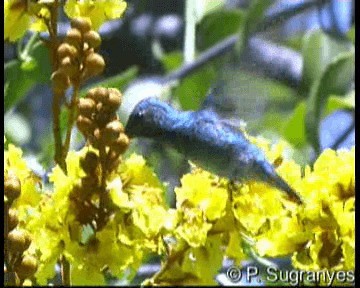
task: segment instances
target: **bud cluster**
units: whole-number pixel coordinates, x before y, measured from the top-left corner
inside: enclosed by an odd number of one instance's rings
[[[86,172],[86,176],[81,179],[81,183],[75,186],[70,195],[70,199],[75,209],[71,210],[75,212],[76,219],[80,224],[85,225],[90,224],[96,231],[100,231],[107,223],[108,217],[111,213],[111,208],[107,205],[108,201],[100,203],[101,198],[105,199],[107,195],[106,190],[101,184],[101,167],[99,155],[92,151],[88,151],[80,161],[81,168]]]
[[[124,132],[124,128],[116,113],[117,110],[121,104],[121,94],[117,89],[111,88],[98,87],[90,90],[89,91],[85,98],[79,99],[78,106],[79,114],[77,120],[77,126],[78,128],[92,146],[100,150],[103,149],[106,151],[106,159],[102,159],[107,165],[107,170],[111,170],[114,166],[118,164],[118,157],[125,152],[129,144],[129,139]]]
[[[96,76],[102,73],[105,67],[105,62],[102,56],[94,51],[101,45],[101,37],[96,31],[92,30],[90,21],[85,18],[76,18],[71,21],[71,28],[67,33],[63,43],[58,46],[57,53],[58,69],[52,74],[52,78],[54,90],[60,93],[62,93],[71,85],[74,80],[81,80]]]
[[[4,193],[6,197],[5,209],[4,210],[6,222],[4,226],[4,235],[5,239],[7,264],[8,265],[7,270],[9,271],[15,272],[18,278],[22,281],[32,276],[37,271],[37,262],[36,258],[30,255],[24,255],[24,253],[29,247],[31,243],[31,236],[24,230],[19,229],[18,225],[19,223],[18,214],[16,210],[11,208],[12,203],[21,195],[21,181],[13,174],[5,174],[4,185]]]

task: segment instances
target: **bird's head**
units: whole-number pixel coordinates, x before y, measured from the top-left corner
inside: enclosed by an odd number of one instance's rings
[[[160,136],[162,132],[162,125],[166,123],[170,116],[175,110],[170,106],[159,99],[150,97],[152,98],[147,98],[141,101],[136,105],[129,118],[125,128],[125,132],[128,136],[132,138],[137,137],[153,137]]]

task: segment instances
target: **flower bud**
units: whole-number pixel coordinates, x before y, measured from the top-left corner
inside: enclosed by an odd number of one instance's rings
[[[32,239],[30,235],[27,231],[24,231],[25,243],[25,250],[26,250],[30,247],[32,240]]]
[[[8,213],[8,231],[13,231],[11,230],[15,229],[19,222],[18,218],[18,214],[16,210],[12,209],[10,209]]]
[[[11,230],[13,231],[9,232],[7,240],[8,240],[8,244],[9,250],[13,253],[17,253],[17,252],[21,253],[27,249],[28,247],[26,241],[26,236],[24,232],[19,230]]]
[[[120,133],[124,131],[124,128],[122,124],[118,121],[113,121],[109,123],[108,123],[102,131],[102,138],[106,145],[110,145],[113,142],[119,137]]]
[[[110,88],[108,89],[109,93],[109,96],[106,102],[107,105],[111,107],[114,111],[118,109],[121,104],[121,97],[122,95],[119,90],[118,90],[114,88]]]
[[[109,95],[108,89],[103,87],[97,87],[90,89],[87,95],[87,97],[91,98],[92,99],[96,102],[103,102],[107,100]]]
[[[21,184],[19,179],[13,174],[9,174],[4,180],[4,191],[5,195],[8,199],[11,202],[18,198],[20,196],[21,192]]]
[[[63,43],[58,47],[57,52],[57,54],[60,59],[64,58],[65,57],[69,57],[72,59],[76,58],[78,56],[78,52],[76,48],[73,46],[67,43]]]
[[[59,92],[64,92],[70,85],[70,81],[69,76],[64,73],[63,71],[59,70],[57,70],[52,74],[51,79],[53,83],[53,87],[54,91]]]
[[[93,173],[96,169],[98,165],[99,161],[99,158],[96,153],[89,151],[91,152],[87,152],[87,153],[83,159],[81,161],[81,166],[83,170],[87,173]],[[91,178],[93,178],[92,176]]]
[[[89,18],[83,18],[79,17],[77,18],[71,19],[71,27],[77,29],[83,34],[89,31],[90,31],[91,27],[91,22]]]
[[[78,29],[74,28],[71,28],[67,33],[65,38],[65,42],[76,47],[77,48],[81,47],[82,41],[82,37],[81,33]]]
[[[60,70],[71,78],[72,77],[78,72],[78,68],[76,64],[73,63],[70,57],[66,57],[64,58],[63,58],[60,64]]]
[[[30,255],[26,255],[22,257],[21,261],[19,261],[15,267],[15,273],[16,271],[18,277],[22,280],[31,277],[36,271],[38,266],[36,258]]]
[[[96,105],[95,101],[90,98],[80,98],[78,104],[79,113],[84,116],[91,118],[92,113],[95,111]]]
[[[95,53],[91,53],[93,54],[88,55],[85,60],[85,68],[86,68],[84,77],[88,77],[95,76],[100,74],[104,71],[105,67],[105,62],[103,58],[100,54]]]
[[[99,184],[99,178],[94,175],[90,175],[83,177],[81,180],[81,185],[83,192],[84,192],[89,195],[90,194],[94,192],[96,192],[97,188]],[[84,191],[85,190],[87,191]]]
[[[96,31],[90,30],[84,34],[84,42],[87,42],[90,48],[94,48],[94,49],[98,48],[101,44],[101,39],[100,35]]]
[[[126,134],[122,133],[121,133],[117,139],[110,146],[112,150],[119,154],[123,154],[127,149],[130,143],[130,141]]]
[[[82,115],[79,115],[76,122],[78,129],[85,135],[91,134],[94,129],[94,125],[91,119],[88,118]]]
[[[100,130],[101,129],[97,128],[95,129],[93,134],[97,142],[98,140],[98,143],[101,139],[101,135]]]

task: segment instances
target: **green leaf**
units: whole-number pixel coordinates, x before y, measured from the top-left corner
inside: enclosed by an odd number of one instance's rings
[[[354,90],[346,96],[345,97],[334,95],[329,96],[329,97],[325,113],[324,117],[325,116],[330,114],[336,110],[341,109],[348,109],[355,110],[355,90]]]
[[[174,51],[164,55],[161,59],[161,61],[164,67],[166,72],[168,73],[178,68],[182,65],[183,61],[183,55],[181,51]]]
[[[328,35],[320,30],[315,30],[317,31],[312,31],[305,35],[303,39],[303,74],[302,78],[301,89],[308,91],[312,85],[322,74],[329,63],[340,53],[351,50],[351,45],[346,41],[339,40],[332,37]]]
[[[354,24],[348,32],[347,35],[350,40],[350,42],[351,40],[354,45],[355,43],[355,26]]]
[[[312,145],[317,153],[320,151],[319,136],[319,123],[329,96],[333,94],[338,95],[344,95],[348,90],[353,80],[355,67],[354,68],[355,55],[354,51],[343,53],[337,56],[327,67],[320,78],[315,81],[311,88],[310,94],[307,105],[305,122],[306,128],[306,136],[308,140]]]
[[[221,10],[210,13],[204,17],[198,26],[198,31],[197,35],[199,43],[199,49],[204,50],[212,46],[228,36],[238,32],[240,27],[244,20],[244,12],[240,10],[235,9],[233,10]]]
[[[299,103],[298,104],[294,110],[288,121],[286,121],[283,127],[282,135],[286,140],[297,148],[302,146],[306,144],[305,125],[305,119],[306,105],[305,101],[303,101]]]
[[[117,75],[107,78],[103,80],[90,85],[80,90],[80,97],[84,97],[88,91],[89,89],[100,86],[109,88],[112,87],[121,90],[132,80],[137,76],[138,72],[138,68],[134,66],[132,66],[125,71]]]
[[[4,90],[4,108],[5,112],[18,103],[22,99],[23,99],[32,87],[37,83],[46,83],[50,81],[51,70],[49,54],[48,50],[44,44],[40,41],[39,41],[30,48],[29,55],[23,61],[16,59],[9,62],[4,65],[4,72],[6,80]]]
[[[182,80],[180,84],[175,90],[174,95],[179,100],[182,109],[187,110],[195,110],[199,109],[204,100],[211,85],[215,79],[216,73],[212,65],[208,64],[204,68]]]
[[[255,0],[257,1],[252,1],[252,5],[250,6],[243,23],[240,27],[240,36],[236,44],[236,55],[241,55],[242,51],[246,44],[251,34],[255,32],[257,27],[262,21],[265,15],[266,10],[274,3],[272,0]]]
[[[21,68],[22,62],[16,59],[9,62],[4,65],[4,75],[6,80],[4,90],[4,111],[6,112],[12,107],[17,104],[20,100],[24,98],[26,94],[35,84],[35,82],[31,75],[31,71],[25,71]]]
[[[32,72],[31,70],[31,75],[34,80],[38,83],[49,83],[52,71],[52,69],[50,59],[49,50],[42,41],[39,41],[35,44],[34,45],[29,52],[29,54],[34,62],[34,66]]]
[[[244,32],[249,35],[255,31],[257,27],[262,21],[268,8],[273,4],[274,4],[274,1],[270,0],[259,0],[255,1],[252,1],[252,5],[250,6],[248,11],[247,14],[245,24],[245,28]]]

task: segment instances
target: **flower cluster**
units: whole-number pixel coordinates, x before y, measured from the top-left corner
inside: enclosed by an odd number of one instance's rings
[[[95,30],[99,29],[99,28],[105,21],[116,19],[121,17],[126,9],[127,5],[125,1],[121,0],[104,0],[100,1],[92,0],[67,0],[65,5],[64,10],[68,17],[72,18],[81,17],[88,17],[91,21]]]
[[[31,0],[4,0],[4,23],[5,28],[4,33],[4,40],[16,41],[25,35],[28,30],[41,32],[48,31],[49,27],[48,25],[51,17],[51,13],[57,10],[60,1],[56,0],[39,0],[35,1]],[[91,0],[67,0],[64,6],[64,11],[70,19],[81,17],[85,17],[92,22],[94,29],[98,30],[103,23],[110,20],[116,19],[121,17],[126,9],[127,5],[125,1],[119,0],[103,0],[99,1]]]
[[[50,17],[50,12],[47,5],[46,5],[45,1],[30,1],[8,0],[4,0],[4,40],[15,41],[24,36],[27,30],[37,31],[39,32],[46,31],[47,27],[46,27],[45,23]],[[49,4],[54,1],[49,1],[48,0]]]
[[[211,284],[222,263],[223,255],[235,260],[238,264],[248,257],[249,248],[260,257],[292,256],[293,266],[303,270],[354,270],[355,240],[355,222],[354,202],[355,192],[354,158],[355,148],[349,151],[341,151],[325,150],[315,163],[312,169],[306,166],[304,174],[301,167],[291,160],[284,159],[282,155],[285,148],[284,142],[272,146],[265,139],[253,138],[250,140],[265,150],[270,161],[277,167],[277,172],[304,198],[304,205],[298,205],[286,199],[282,193],[274,188],[262,183],[250,181],[237,185],[194,166],[192,172],[181,179],[181,187],[175,189],[177,200],[177,210],[172,212],[173,224],[172,236],[173,240],[168,257],[160,272],[145,283],[152,284]]]
[[[84,180],[89,176],[82,167],[85,159],[90,152],[96,155],[97,150],[89,146],[78,152],[70,152],[66,160],[68,169],[67,176],[57,165],[49,177],[54,186],[53,194],[42,201],[37,215],[28,222],[27,226],[34,236],[36,247],[35,252],[39,255],[40,261],[39,268],[35,275],[38,283],[44,284],[55,275],[54,267],[60,255],[64,255],[71,266],[72,284],[104,284],[104,274],[109,273],[121,278],[128,269],[136,270],[142,262],[144,256],[150,253],[162,253],[164,249],[161,233],[165,228],[166,210],[163,194],[164,190],[162,185],[150,168],[146,166],[143,157],[134,155],[118,165],[106,178],[106,192],[109,197],[105,206],[101,206],[99,199],[98,187],[89,185],[84,187]],[[106,213],[106,220],[100,224],[101,212]],[[83,197],[83,205],[79,206],[79,199],[74,200],[74,196]],[[98,207],[106,207],[107,211],[101,211]]]
[[[8,149],[4,151],[4,221],[5,257],[6,272],[8,273],[8,277],[15,277],[15,283],[20,284],[31,277],[36,272],[38,264],[36,258],[29,248],[32,243],[32,236],[25,228],[25,224],[41,198],[38,189],[38,185],[39,181],[35,175],[28,169],[26,164],[22,157],[22,151],[9,143]]]
[[[64,42],[58,47],[57,52],[58,69],[53,73],[51,78],[53,82],[54,90],[58,93],[63,93],[71,85],[79,85],[84,80],[102,73],[105,67],[105,62],[101,55],[94,51],[101,45],[100,35],[95,31],[91,29],[91,22],[84,18],[76,18],[71,20],[71,28],[67,33]]]

